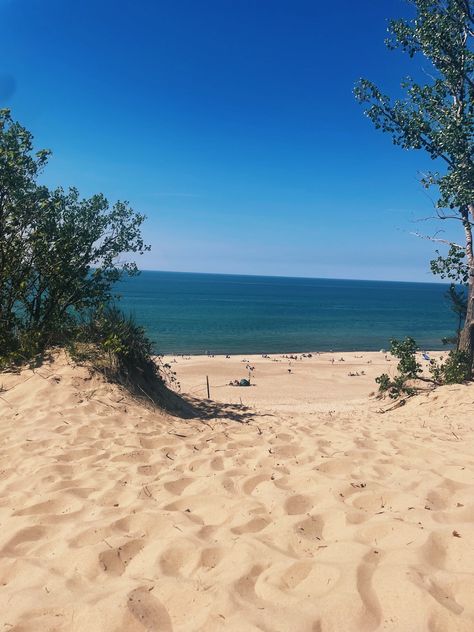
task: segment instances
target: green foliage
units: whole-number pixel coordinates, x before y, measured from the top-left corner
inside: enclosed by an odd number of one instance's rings
[[[409,77],[400,84],[405,97],[393,100],[368,79],[361,79],[355,86],[355,97],[365,108],[365,113],[376,128],[391,135],[394,144],[404,149],[424,150],[435,163],[435,168],[424,175],[421,181],[426,188],[434,187],[437,197],[438,217],[442,220],[451,219],[458,220],[465,240],[465,248],[453,244],[446,258],[439,256],[431,262],[432,271],[444,278],[449,278],[456,284],[466,284],[470,279],[468,308],[458,324],[464,322],[462,334],[457,336],[459,345],[474,359],[474,259],[472,232],[474,224],[474,0],[409,0],[415,11],[412,19],[392,20],[389,24],[389,37],[386,43],[389,49],[399,49],[411,57],[420,56],[427,81],[421,85]],[[453,295],[456,311],[459,306],[459,296]]]
[[[400,375],[396,376],[392,379],[388,374],[383,374],[375,378],[376,383],[379,385],[379,393],[383,394],[387,393],[391,399],[397,399],[403,395],[410,396],[415,394],[415,389],[406,383],[406,378]]]
[[[393,101],[369,80],[363,79],[356,85],[355,92],[356,99],[367,106],[365,112],[377,128],[392,135],[393,143],[405,149],[424,149],[433,160],[440,159],[446,164],[443,172],[431,171],[422,179],[425,186],[436,186],[440,194],[438,202],[439,208],[453,208],[467,207],[473,201],[474,181],[473,142],[474,136],[474,90],[473,15],[474,3],[470,0],[412,0],[417,15],[411,20],[392,20],[389,24],[389,38],[386,43],[390,49],[400,49],[412,57],[420,55],[426,65],[426,76],[431,77],[431,82],[424,85],[418,84],[409,77],[400,84],[405,93],[405,99]]]
[[[379,386],[379,392],[382,394],[387,392],[391,399],[396,399],[402,395],[412,396],[417,390],[408,382],[418,379],[422,371],[421,365],[416,360],[417,345],[414,339],[410,337],[407,337],[402,341],[392,338],[390,351],[392,355],[398,358],[399,362],[397,366],[398,375],[393,378],[386,374],[383,374],[375,379],[376,382]]]
[[[456,314],[457,320],[457,325],[456,334],[454,340],[452,339],[457,349],[459,348],[460,340],[463,324],[466,319],[468,303],[468,293],[465,287],[458,288],[452,283],[445,295],[449,299],[451,306],[451,310]]]
[[[469,278],[469,268],[466,259],[466,250],[456,245],[452,244],[449,249],[448,255],[444,257],[436,250],[437,257],[429,262],[433,274],[439,276],[443,279],[450,279],[451,283],[449,288],[445,295],[450,303],[452,311],[456,314],[457,321],[456,336],[442,339],[443,344],[454,344],[458,349],[463,324],[466,318],[468,302],[467,299],[468,294],[467,290],[467,286]]]
[[[471,366],[469,354],[462,351],[453,350],[449,352],[446,362],[430,360],[430,372],[435,382],[439,384],[459,384],[471,379]]]
[[[422,371],[421,365],[416,361],[416,352],[418,351],[418,347],[414,339],[410,337],[406,337],[403,341],[399,341],[396,339],[391,339],[391,346],[390,350],[391,354],[398,358],[399,362],[397,366],[399,373],[407,379],[416,379]]]
[[[77,330],[77,323],[84,312],[97,312],[112,299],[113,284],[124,275],[135,275],[138,271],[135,262],[123,258],[128,254],[140,254],[149,249],[141,235],[141,226],[145,216],[135,212],[125,201],[110,205],[102,193],[83,200],[76,189],[49,189],[38,184],[37,179],[49,156],[49,151],[33,152],[33,137],[28,131],[12,119],[9,110],[0,110],[0,364],[22,363],[54,344],[64,344]],[[125,348],[118,349],[119,341],[124,343],[123,332],[111,334],[106,344],[117,357],[125,352]]]
[[[152,343],[147,337],[143,328],[137,324],[132,316],[126,316],[115,304],[99,308],[90,314],[78,324],[70,346],[71,355],[77,360],[89,362],[109,379],[119,382],[133,388],[137,387],[143,390],[147,389],[147,382],[151,383],[158,372],[153,357]]]
[[[443,257],[438,250],[436,251],[437,257],[430,261],[430,267],[433,274],[439,276],[443,279],[449,279],[455,284],[467,285],[469,278],[469,270],[466,259],[466,253],[465,249],[451,243],[447,256]]]
[[[379,386],[380,395],[388,394],[390,398],[396,399],[403,395],[410,396],[414,395],[417,391],[416,383],[420,380],[437,384],[453,384],[462,383],[471,378],[470,358],[468,353],[456,350],[450,351],[445,362],[433,360],[430,361],[429,369],[431,376],[431,380],[422,376],[422,368],[416,357],[418,347],[414,339],[407,337],[402,342],[392,338],[390,352],[400,360],[397,366],[397,375],[393,378],[385,373],[374,379]]]

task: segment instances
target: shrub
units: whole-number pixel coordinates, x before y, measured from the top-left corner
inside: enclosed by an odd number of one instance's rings
[[[471,375],[471,366],[469,354],[465,352],[452,349],[449,353],[445,362],[431,360],[430,365],[430,372],[435,382],[442,384],[457,384],[462,383],[470,379]]]
[[[416,361],[417,343],[411,338],[405,338],[405,341],[391,340],[391,353],[400,360],[397,366],[398,374],[392,378],[385,373],[374,379],[378,385],[380,395],[387,393],[391,399],[396,399],[402,395],[412,396],[417,392],[416,385],[417,381],[429,382],[433,385],[452,384],[462,383],[471,377],[470,357],[467,353],[456,350],[450,351],[445,362],[431,359],[429,369],[432,379],[422,376],[422,366]]]
[[[388,393],[390,398],[396,399],[402,395],[412,396],[416,391],[409,381],[418,379],[422,371],[421,365],[416,361],[416,354],[418,347],[414,339],[409,336],[402,341],[392,338],[390,352],[400,360],[397,366],[398,375],[392,378],[387,374],[383,374],[375,379],[376,382],[379,386],[379,394]]]
[[[145,216],[135,212],[126,202],[118,201],[112,206],[101,193],[83,200],[75,188],[65,191],[60,188],[53,190],[38,184],[38,178],[48,159],[49,151],[34,152],[32,134],[13,120],[8,110],[0,110],[0,365],[24,363],[49,347],[70,340],[77,328],[77,318],[87,311],[96,311],[113,299],[113,285],[124,275],[132,275],[138,272],[135,262],[124,259],[126,253],[140,254],[149,249],[141,236],[141,226]],[[124,354],[126,348],[118,349],[119,340],[112,334],[108,344],[113,352]]]
[[[395,339],[390,340],[391,344],[390,353],[400,360],[397,366],[397,368],[401,375],[409,379],[416,379],[422,371],[421,365],[416,361],[416,352],[419,350],[415,340],[410,337],[406,337],[402,342]]]
[[[118,382],[132,390],[136,388],[146,395],[158,376],[158,368],[153,359],[152,343],[147,337],[143,328],[137,324],[131,315],[127,316],[115,304],[99,309],[91,314],[78,326],[70,346],[70,350],[73,357],[82,361],[87,361],[97,370],[101,372],[110,380]]]

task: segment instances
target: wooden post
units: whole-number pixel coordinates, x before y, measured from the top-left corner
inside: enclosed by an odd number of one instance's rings
[[[207,375],[206,376],[207,392],[207,398],[210,399],[210,394],[209,379]]]

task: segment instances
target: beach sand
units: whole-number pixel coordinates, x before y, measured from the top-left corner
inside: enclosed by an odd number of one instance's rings
[[[474,386],[446,386],[410,399],[403,407],[386,411],[394,402],[373,399],[374,376],[395,369],[396,361],[384,353],[321,354],[292,361],[281,357],[164,357],[188,398],[193,397],[202,417],[188,420],[149,408],[62,356],[34,371],[0,375],[0,631],[209,632],[360,632],[378,630],[402,632],[473,632],[474,620]],[[229,380],[247,378],[251,365],[251,387],[228,386]],[[206,374],[210,382],[211,402],[196,401],[206,396]]]

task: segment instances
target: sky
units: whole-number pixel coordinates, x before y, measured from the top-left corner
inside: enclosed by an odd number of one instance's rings
[[[408,152],[394,146],[388,136],[374,129],[353,97],[354,82],[361,77],[373,79],[387,94],[397,94],[401,78],[424,71],[422,62],[384,48],[388,18],[408,15],[409,8],[403,0],[340,0],[336,3],[311,0],[95,0],[0,0],[0,107],[11,107],[13,116],[34,133],[36,147],[54,151],[41,180],[50,186],[76,186],[84,196],[103,191],[111,202],[123,199],[148,217],[142,231],[153,249],[137,261],[142,269],[338,278],[434,281],[428,266],[436,246],[409,233],[419,231],[430,234],[446,226],[419,220],[433,215],[433,197],[419,183],[420,172],[433,164],[420,152]]]

